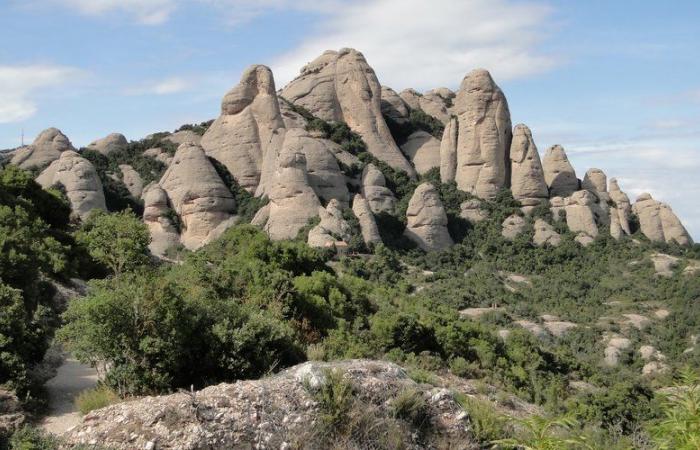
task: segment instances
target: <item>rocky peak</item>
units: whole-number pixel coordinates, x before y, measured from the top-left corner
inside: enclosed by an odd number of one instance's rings
[[[453,242],[447,230],[447,216],[437,191],[432,183],[423,183],[417,187],[409,202],[406,213],[407,219],[407,226],[404,234],[421,248],[426,251],[440,251],[452,246]]]
[[[548,196],[548,188],[544,178],[544,174],[538,151],[529,128],[522,124],[517,124],[514,129],[510,151],[511,173],[511,189],[514,198],[520,201],[525,211],[529,211],[536,206],[547,200]]]
[[[87,148],[91,150],[94,150],[105,155],[117,150],[125,148],[128,144],[126,137],[122,134],[118,133],[112,133],[105,137],[97,140],[88,145]]]
[[[600,193],[607,192],[607,177],[604,172],[600,169],[594,168],[590,168],[586,173],[582,182],[582,188],[591,191]]]
[[[546,151],[543,161],[543,167],[545,180],[549,188],[549,193],[550,197],[560,196],[567,197],[579,189],[579,183],[574,169],[569,160],[563,147],[559,145],[554,145]]]
[[[371,209],[376,215],[382,212],[393,213],[396,205],[396,199],[391,191],[386,186],[386,181],[384,175],[375,165],[370,163],[363,169],[362,178],[362,193],[364,197],[369,203]]]
[[[688,245],[692,244],[692,240],[680,221],[667,204],[654,200],[651,195],[647,193],[643,193],[637,199],[633,207],[634,213],[638,216],[640,228],[643,234],[650,240],[656,242],[664,242],[668,243],[675,242],[681,245]]]
[[[34,167],[43,167],[58,159],[64,151],[75,149],[66,135],[56,128],[48,128],[40,133],[30,145],[19,149],[15,152],[10,162],[18,166],[23,169],[28,169]]]

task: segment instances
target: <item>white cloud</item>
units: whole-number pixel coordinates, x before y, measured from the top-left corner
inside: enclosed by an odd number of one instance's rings
[[[124,93],[128,95],[170,95],[190,90],[194,84],[192,80],[182,77],[171,77],[154,82],[146,83],[142,85],[125,89]]]
[[[82,14],[94,16],[101,16],[108,13],[117,12],[122,12],[134,17],[140,23],[146,25],[156,25],[161,24],[168,20],[172,12],[176,9],[177,5],[182,0],[48,0],[76,10]]]
[[[263,15],[291,10],[312,12],[317,13],[329,13],[336,9],[341,7],[344,3],[342,0],[194,0],[197,2],[211,5],[220,9],[230,24],[239,24],[247,22],[259,16]]]
[[[551,26],[549,8],[541,4],[517,2],[510,0],[434,0],[429,2],[422,0],[358,0],[335,5],[329,11],[326,3],[317,11],[326,13],[316,30],[296,48],[281,57],[273,66],[279,87],[298,74],[300,68],[326,50],[352,46],[363,52],[369,63],[376,71],[382,83],[398,89],[409,87],[424,89],[446,85],[456,87],[467,72],[476,67],[488,68],[498,80],[516,78],[548,70],[558,62],[555,57],[538,52],[537,47]]]
[[[79,70],[69,67],[45,65],[13,66],[0,65],[0,123],[9,123],[22,121],[34,115],[38,110],[37,102],[38,94],[45,89],[58,87],[67,83],[80,74]]]

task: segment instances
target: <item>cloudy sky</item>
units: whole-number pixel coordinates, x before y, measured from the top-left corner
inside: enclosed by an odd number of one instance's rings
[[[256,62],[272,66],[279,88],[295,76],[301,66],[325,50],[352,46],[363,52],[383,83],[399,90],[408,87],[424,90],[442,86],[456,88],[464,75],[476,66],[489,69],[508,97],[514,123],[529,124],[541,152],[554,143],[563,144],[581,177],[588,167],[599,167],[616,178],[633,199],[644,191],[671,204],[696,239],[700,238],[700,2],[693,0],[666,2],[655,0],[312,0],[0,0],[0,149],[18,146],[23,129],[28,141],[49,125],[62,129],[78,147],[116,130],[135,140],[154,131],[174,129],[182,124],[207,120],[217,115],[221,96],[236,83],[243,68]]]

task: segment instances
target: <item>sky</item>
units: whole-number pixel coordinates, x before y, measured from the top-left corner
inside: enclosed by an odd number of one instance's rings
[[[423,91],[442,86],[457,89],[464,75],[478,66],[488,69],[507,96],[513,122],[529,125],[541,154],[551,145],[563,144],[581,179],[588,168],[598,167],[617,180],[633,201],[642,191],[670,204],[696,240],[700,240],[700,2],[696,0],[585,0],[53,0],[0,0],[0,149],[19,146],[23,131],[27,142],[48,126],[58,127],[79,147],[115,131],[135,140],[149,134],[217,117],[222,95],[237,83],[243,70],[251,64],[267,64],[273,69],[278,89],[292,80],[302,66],[325,50],[352,47],[363,52],[382,83],[398,91],[410,87]]]

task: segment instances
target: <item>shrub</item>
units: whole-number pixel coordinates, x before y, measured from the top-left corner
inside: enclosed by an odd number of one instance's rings
[[[397,394],[391,403],[391,408],[393,416],[407,422],[413,427],[422,432],[430,426],[430,413],[428,404],[421,393],[412,389],[405,389]]]
[[[508,435],[507,424],[507,419],[495,409],[491,402],[485,401],[459,393],[455,393],[455,399],[468,414],[471,430],[475,438],[481,443],[487,444],[498,439],[502,439]]]
[[[58,450],[60,442],[56,437],[37,428],[26,426],[13,434],[9,443],[9,448],[13,450]]]
[[[75,399],[75,404],[79,411],[84,415],[96,409],[99,409],[119,402],[120,399],[116,392],[106,386],[98,386],[98,387],[81,392]]]

